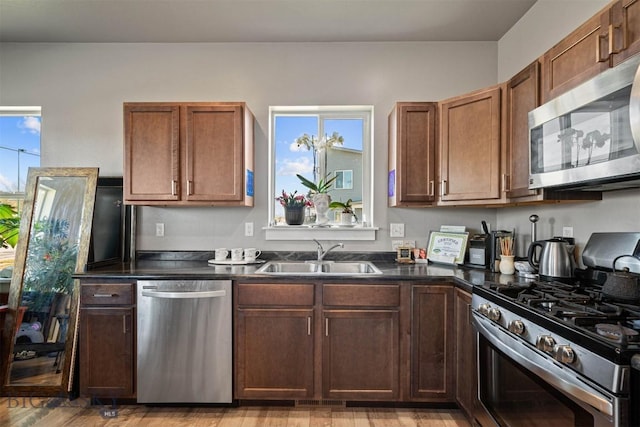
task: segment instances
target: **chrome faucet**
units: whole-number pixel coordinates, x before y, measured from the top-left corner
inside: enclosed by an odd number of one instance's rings
[[[340,247],[340,248],[344,248],[344,244],[342,242],[334,245],[325,251],[324,250],[321,244],[318,240],[314,239],[313,240],[317,245],[317,260],[318,262],[322,262],[324,258],[327,254],[329,252],[335,248]]]

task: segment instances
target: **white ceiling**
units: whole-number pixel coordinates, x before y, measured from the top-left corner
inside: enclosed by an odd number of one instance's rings
[[[0,42],[359,42],[382,41],[497,41],[522,17],[537,0],[0,0]]]

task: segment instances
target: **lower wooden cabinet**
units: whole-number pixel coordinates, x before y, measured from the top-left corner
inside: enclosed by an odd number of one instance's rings
[[[236,397],[244,399],[304,399],[313,397],[314,385],[313,377],[314,367],[313,355],[314,343],[311,327],[313,320],[313,309],[291,309],[281,308],[267,309],[241,308],[237,311],[236,336]]]
[[[235,356],[236,380],[235,397],[239,399],[320,399],[393,401],[400,398],[399,366],[399,341],[400,285],[327,284],[312,283],[298,284],[277,284],[241,283],[236,286],[236,299]]]
[[[322,349],[322,375],[323,381],[322,394],[324,398],[347,400],[380,400],[391,401],[398,400],[400,395],[399,369],[400,365],[400,333],[399,324],[400,302],[400,286],[395,284],[387,285],[334,284],[323,286],[323,313],[324,325]]]
[[[412,291],[412,327],[411,350],[411,400],[454,401],[454,379],[453,355],[455,335],[454,318],[454,285],[414,285]]]
[[[117,398],[135,398],[135,331],[136,315],[134,301],[134,283],[81,283],[79,335],[80,387],[80,395],[84,397]]]
[[[475,334],[471,320],[470,306],[471,304],[471,294],[459,289],[455,289],[455,316],[456,344],[455,349],[456,371],[456,400],[458,404],[471,420],[473,417],[474,409],[477,399],[477,369],[476,346]]]

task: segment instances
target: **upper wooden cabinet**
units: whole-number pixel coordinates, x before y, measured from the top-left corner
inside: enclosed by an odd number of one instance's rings
[[[253,176],[254,164],[253,115],[245,104],[239,103],[124,103],[124,170],[125,202],[129,204],[150,205],[200,205],[253,206]]]
[[[608,68],[616,65],[640,51],[640,0],[619,0],[610,4],[545,53],[542,58],[542,79],[543,83],[542,102],[546,102],[593,77]]]
[[[435,159],[437,119],[437,102],[398,102],[394,107],[389,115],[389,153],[388,206],[430,206],[436,201],[435,186],[436,175],[435,170],[436,164]]]
[[[498,85],[439,102],[440,116],[440,174],[439,190],[440,204],[446,205],[466,204],[463,202],[484,203],[498,203],[502,197],[501,184],[501,87]]]
[[[540,83],[539,62],[535,61],[520,72],[507,82],[503,94],[503,133],[504,137],[503,166],[504,174],[502,179],[503,189],[506,194],[508,204],[588,200],[601,200],[601,193],[593,191],[586,192],[574,191],[552,191],[548,189],[529,189],[529,152],[530,148],[529,137],[528,113],[540,105]]]

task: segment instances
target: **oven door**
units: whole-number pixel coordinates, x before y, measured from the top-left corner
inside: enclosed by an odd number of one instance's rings
[[[489,320],[477,312],[473,312],[473,321],[477,331],[478,345],[478,394],[480,407],[476,417],[483,427],[497,426],[506,427],[522,426],[605,427],[625,427],[629,425],[626,419],[627,400],[612,395],[583,381],[570,369],[564,368],[549,356]]]

